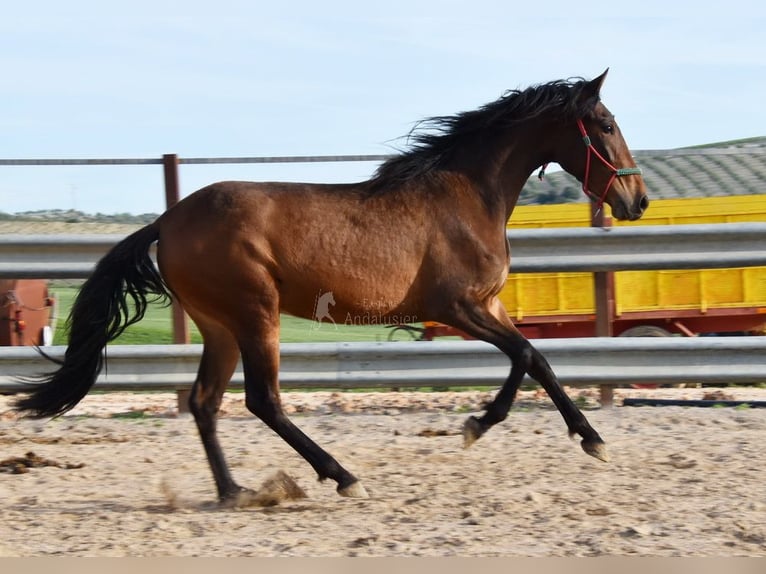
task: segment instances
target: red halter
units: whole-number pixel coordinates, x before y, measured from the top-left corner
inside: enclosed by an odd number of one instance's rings
[[[582,183],[582,189],[586,196],[592,199],[596,200],[596,213],[600,212],[609,189],[616,178],[628,175],[639,175],[643,172],[638,167],[624,168],[617,168],[613,165],[599,153],[593,145],[585,129],[582,119],[578,119],[577,124],[586,147],[586,160],[585,171]],[[611,171],[611,175],[604,189],[603,193],[599,196],[590,191],[588,184],[589,181],[592,153]],[[537,177],[542,180],[544,176],[544,171],[548,164],[546,163],[542,167]]]

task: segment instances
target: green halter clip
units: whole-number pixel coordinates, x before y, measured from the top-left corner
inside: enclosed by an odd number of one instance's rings
[[[628,168],[621,168],[616,170],[616,175],[617,177],[629,175],[642,175],[642,170],[638,167],[630,167]]]

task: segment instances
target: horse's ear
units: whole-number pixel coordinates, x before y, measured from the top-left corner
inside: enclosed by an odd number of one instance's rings
[[[599,97],[602,86],[606,78],[609,71],[608,67],[602,74],[590,82],[589,83],[595,93],[594,96]]]
[[[607,68],[601,75],[590,81],[585,83],[578,99],[581,107],[586,108],[592,108],[600,99],[600,94],[601,88],[610,68]]]

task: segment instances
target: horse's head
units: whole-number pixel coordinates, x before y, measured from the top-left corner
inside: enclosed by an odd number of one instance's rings
[[[559,164],[582,182],[583,191],[596,202],[598,210],[605,203],[609,204],[615,218],[623,220],[635,220],[640,218],[648,206],[649,202],[640,169],[636,165],[613,115],[600,101],[600,91],[608,70],[594,80],[584,83],[577,102],[578,116],[574,125],[566,128],[568,136],[560,138],[557,152]]]

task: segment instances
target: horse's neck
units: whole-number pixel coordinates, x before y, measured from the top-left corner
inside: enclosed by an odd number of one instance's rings
[[[467,174],[477,188],[481,190],[482,199],[490,211],[495,212],[503,218],[503,225],[507,222],[518,200],[523,187],[533,172],[543,164],[551,160],[550,153],[546,149],[546,142],[540,140],[539,134],[544,132],[539,126],[534,126],[531,122],[498,139],[495,146],[482,150],[476,150],[471,167]]]

